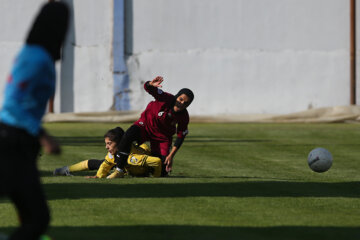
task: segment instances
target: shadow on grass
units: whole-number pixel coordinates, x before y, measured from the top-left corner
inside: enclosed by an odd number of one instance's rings
[[[93,170],[89,170],[87,171],[82,171],[76,172],[73,174],[74,173],[70,173],[75,176],[95,176],[97,172],[98,171]],[[40,176],[43,177],[47,177],[54,176],[53,173],[53,171],[48,171],[40,170]],[[100,157],[99,160],[101,160]]]
[[[198,226],[182,225],[178,226],[162,225],[157,225],[151,226],[142,225],[138,226],[106,226],[102,227],[98,226],[80,227],[51,227],[47,234],[58,240],[66,239],[103,240],[123,239],[134,240],[141,240],[145,239],[150,240],[190,240],[194,239],[199,240],[215,240],[224,239],[228,240],[249,239],[253,240],[266,239],[283,240],[324,239],[330,240],[335,239],[360,239],[360,229],[355,227],[304,227],[292,226],[270,227],[230,227],[208,226]],[[1,232],[10,233],[14,228],[0,228]]]
[[[121,179],[111,180],[104,180],[104,183],[94,182],[90,182],[94,179],[89,179],[89,183],[52,183],[44,184],[45,189],[49,200],[58,199],[104,198],[157,198],[180,197],[337,197],[360,198],[360,182],[323,183],[309,182],[261,181],[240,182],[226,183],[172,183],[130,184],[121,184]]]

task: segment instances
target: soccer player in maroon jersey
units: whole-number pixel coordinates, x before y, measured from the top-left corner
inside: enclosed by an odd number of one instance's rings
[[[119,150],[115,156],[117,164],[116,171],[108,178],[123,177],[123,170],[129,154],[132,142],[135,141],[140,144],[146,141],[150,141],[151,148],[153,156],[157,156],[162,159],[163,167],[162,175],[165,176],[172,170],[173,159],[176,153],[182,144],[188,132],[189,115],[186,109],[194,99],[194,94],[190,89],[184,88],[179,91],[175,96],[160,89],[162,87],[163,77],[158,76],[151,81],[147,81],[144,85],[144,89],[155,98],[155,101],[151,101],[141,115],[140,119],[135,122],[125,133],[119,145]],[[173,134],[177,134],[177,138],[172,148],[171,149]]]

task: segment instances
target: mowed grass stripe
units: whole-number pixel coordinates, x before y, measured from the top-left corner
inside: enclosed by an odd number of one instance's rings
[[[146,178],[130,178],[110,180],[102,179],[84,179],[95,172],[78,173],[75,177],[52,177],[52,170],[56,167],[67,165],[89,158],[103,158],[106,153],[102,137],[105,132],[118,124],[95,123],[52,123],[45,126],[63,145],[63,154],[58,157],[42,155],[39,161],[42,179],[52,212],[52,220],[49,234],[57,239],[236,239],[360,239],[360,160],[360,141],[359,124],[202,124],[198,123],[189,125],[190,133],[176,157],[171,177],[158,179]],[[324,147],[330,150],[334,158],[334,164],[328,172],[320,174],[312,172],[307,165],[307,155],[314,147]],[[9,232],[18,224],[14,209],[7,200],[1,199],[0,206],[0,219],[0,232]],[[127,128],[130,124],[119,124],[123,128]]]

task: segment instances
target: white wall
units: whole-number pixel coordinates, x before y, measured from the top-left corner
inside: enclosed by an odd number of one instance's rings
[[[30,26],[33,20],[34,13],[37,13],[39,4],[40,4],[44,1],[38,0],[32,0],[22,1],[22,4],[17,4],[16,3],[14,7],[14,1],[6,0],[0,0],[0,106],[2,105],[3,99],[3,93],[7,77],[10,72],[12,64],[18,51],[19,51],[27,35]]]
[[[113,0],[66,0],[73,10],[73,16],[64,50],[64,57],[61,68],[61,79],[55,103],[55,112],[77,112],[100,111],[106,111],[110,109],[113,99],[112,42],[112,36]]]
[[[157,75],[165,76],[164,90],[175,93],[182,87],[187,87],[195,91],[195,100],[188,110],[194,115],[260,113],[287,113],[304,110],[311,107],[349,105],[349,1],[336,0],[148,0],[126,0],[126,44],[127,62],[130,79],[130,102],[132,110],[142,110],[152,98],[142,90],[143,81],[150,80]],[[112,52],[113,26],[113,0],[64,0],[71,5],[74,11],[74,18],[64,50],[65,54],[62,64],[57,64],[59,79],[55,102],[55,112],[69,112],[107,111],[113,103],[113,57]],[[15,55],[21,46],[31,23],[40,6],[45,0],[0,0],[0,80],[0,104],[6,78]],[[356,62],[360,70],[360,61]],[[358,103],[360,97],[357,93]]]
[[[312,107],[347,105],[349,100],[349,2],[340,0],[278,0],[274,1],[262,0],[152,0],[133,0],[132,5],[132,13],[127,20],[133,22],[133,26],[128,35],[127,53],[131,53],[128,59],[131,84],[133,92],[131,105],[136,109],[142,109],[150,99],[140,88],[141,83],[157,75],[165,76],[164,90],[175,93],[182,87],[190,87],[195,93],[195,100],[188,110],[193,114],[201,115],[216,114],[266,113],[286,113],[303,110]]]
[[[112,33],[113,27],[112,23],[113,13],[113,0],[64,0],[70,5],[73,10],[73,16],[64,49],[64,58],[62,63],[57,63],[58,76],[55,100],[55,112],[68,112],[105,111],[110,109],[113,99]],[[45,0],[23,0],[19,1],[5,0],[0,0],[0,80],[0,100],[2,104],[3,92],[6,78],[10,70],[12,62],[23,43],[31,24],[42,4],[48,2]]]

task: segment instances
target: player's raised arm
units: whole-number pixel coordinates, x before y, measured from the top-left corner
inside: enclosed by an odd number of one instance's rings
[[[158,76],[157,77],[153,79],[153,80],[149,82],[149,85],[155,87],[160,88],[162,87],[161,83],[162,83],[164,79],[162,78],[164,77]]]
[[[147,81],[144,85],[144,89],[157,100],[163,102],[173,98],[173,95],[170,94],[161,90],[160,88],[163,86],[161,84],[164,80],[164,78],[160,76],[156,76],[152,81]]]

